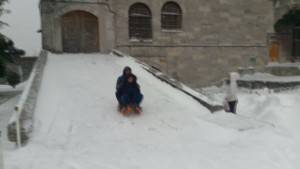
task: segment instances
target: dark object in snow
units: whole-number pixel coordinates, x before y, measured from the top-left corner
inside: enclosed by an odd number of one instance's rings
[[[229,108],[229,112],[234,113],[232,114],[236,114],[237,101],[230,101],[232,102],[228,102]]]
[[[131,74],[132,72],[131,68],[128,66],[126,66],[123,70],[123,72],[121,76],[117,79],[116,90],[116,97],[119,103],[120,104],[121,104],[121,100],[122,92],[121,90],[126,80],[127,76]]]
[[[8,84],[12,86],[13,88],[17,87],[15,86],[21,82],[21,80],[20,75],[14,72],[8,72],[6,76]]]
[[[122,94],[121,93],[120,100],[120,104],[125,107],[129,105],[134,105],[139,106],[143,99],[143,96],[140,90],[140,87],[138,83],[137,82],[137,78],[135,75],[131,74],[127,76],[125,81],[120,90]]]
[[[25,54],[25,52],[23,50],[17,49],[14,45],[13,41],[8,38],[4,35],[0,33],[0,77],[6,77],[8,83],[14,87],[16,86],[16,84],[20,83],[21,75],[17,67],[18,67],[17,60],[20,56]],[[12,69],[10,68],[15,67]]]
[[[127,116],[134,113],[135,114],[140,114],[142,111],[140,104],[141,103],[143,99],[143,95],[141,93],[139,84],[137,82],[137,78],[136,76],[132,74],[132,72],[131,68],[127,66],[127,67],[124,68],[122,76],[119,77],[117,82],[116,89],[116,96],[119,103],[119,105],[118,109],[123,115]]]
[[[25,54],[25,52],[23,50],[17,49],[14,45],[13,41],[8,38],[4,35],[0,33],[0,60],[7,62],[15,63],[15,60],[19,57]]]

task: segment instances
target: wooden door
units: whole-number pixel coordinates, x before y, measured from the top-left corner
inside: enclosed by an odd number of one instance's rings
[[[296,57],[296,59],[300,59],[300,27],[296,27],[294,30],[294,34],[293,35],[294,39],[294,43],[293,48],[294,57]]]
[[[280,47],[278,42],[272,42],[269,53],[270,57],[270,59],[272,62],[276,62],[279,61],[279,49]]]
[[[73,53],[78,53],[82,52],[84,53],[95,52],[99,51],[99,42],[98,25],[98,21],[97,17],[89,13],[81,11],[76,11],[65,14],[62,18],[62,29],[63,39],[62,37],[63,43],[63,50],[64,52]]]

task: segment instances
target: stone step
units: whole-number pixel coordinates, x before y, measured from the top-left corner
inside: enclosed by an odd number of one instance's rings
[[[265,72],[268,73],[278,76],[300,76],[300,62],[296,63],[272,63],[266,66],[265,68]]]

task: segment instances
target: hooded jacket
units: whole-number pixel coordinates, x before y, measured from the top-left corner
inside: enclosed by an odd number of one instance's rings
[[[128,96],[129,97],[133,97],[139,95],[141,95],[140,88],[139,84],[137,83],[137,79],[135,75],[129,75],[131,76],[127,76],[126,79],[125,83],[123,85],[120,90],[121,90],[123,94]],[[134,79],[132,83],[129,83],[128,80],[130,77],[134,77],[132,78]]]

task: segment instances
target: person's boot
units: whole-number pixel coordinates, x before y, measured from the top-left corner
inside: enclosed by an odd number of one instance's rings
[[[132,106],[134,107],[134,112],[137,114],[141,114],[142,110],[140,106],[136,105]]]
[[[142,112],[142,111],[141,107],[138,106],[136,109],[136,112],[139,116]]]
[[[125,116],[127,116],[129,114],[128,111],[127,107],[125,106],[124,105],[121,109],[121,113]]]
[[[132,105],[128,105],[127,108],[128,114],[132,113],[133,111],[134,113],[134,107]]]
[[[118,111],[121,112],[123,106],[120,104],[118,106]]]

